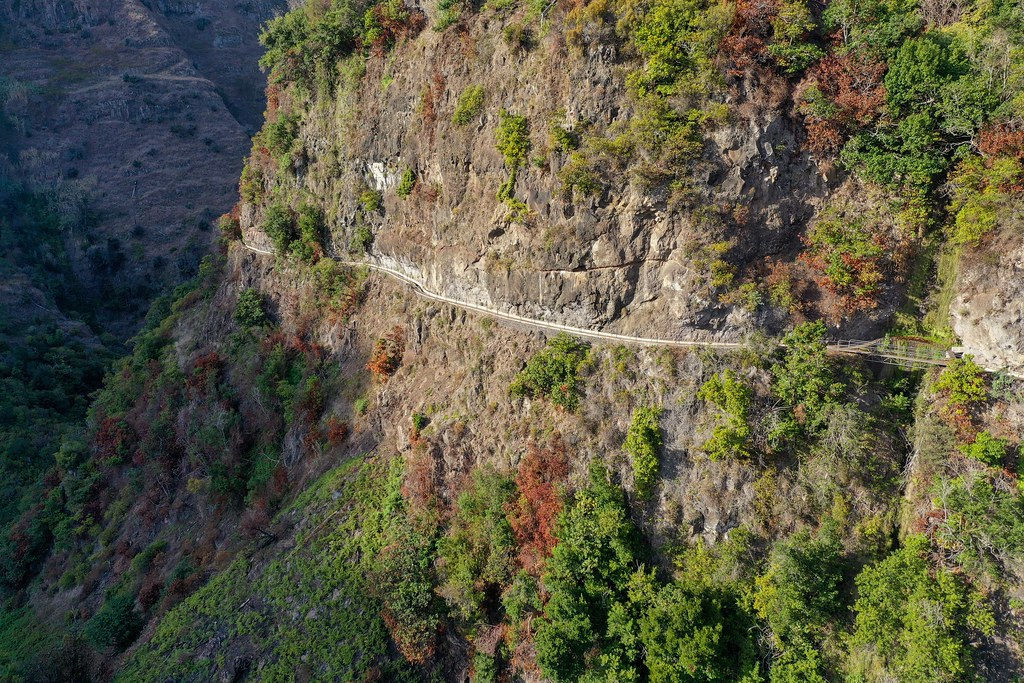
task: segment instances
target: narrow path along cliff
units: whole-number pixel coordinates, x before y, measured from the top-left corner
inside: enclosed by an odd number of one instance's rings
[[[408,285],[421,297],[507,322],[546,332],[563,332],[585,339],[648,346],[663,346],[671,348],[689,348],[705,346],[714,348],[735,349],[743,346],[743,342],[685,340],[627,335],[573,326],[519,315],[452,298],[429,290],[418,280],[396,269],[364,260],[349,260],[331,256],[333,260],[343,265],[355,267],[363,267],[392,277]],[[870,357],[890,364],[918,366],[926,365],[945,366],[953,353],[924,341],[909,339],[879,339],[875,340],[834,340],[828,346],[829,352],[837,354],[852,354]],[[242,241],[242,246],[251,252],[274,257],[274,252],[252,246]]]

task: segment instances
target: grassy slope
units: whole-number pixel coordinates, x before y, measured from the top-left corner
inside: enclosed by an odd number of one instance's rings
[[[360,680],[374,669],[392,681],[411,673],[391,655],[388,633],[367,584],[373,562],[380,550],[389,544],[401,523],[400,462],[371,457],[335,467],[308,489],[284,515],[298,520],[293,549],[239,557],[228,569],[162,618],[152,638],[133,654],[120,675],[119,680],[208,680],[232,665],[232,658],[244,653],[253,658],[251,673],[263,681],[289,680],[302,670],[320,680]],[[275,558],[268,563],[256,558],[268,556]]]

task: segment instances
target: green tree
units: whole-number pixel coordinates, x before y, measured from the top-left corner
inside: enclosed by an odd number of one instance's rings
[[[629,518],[622,489],[608,482],[604,466],[596,465],[592,467],[589,485],[578,492],[573,503],[561,513],[557,531],[559,541],[547,563],[542,582],[549,596],[543,617],[537,621],[535,636],[538,664],[544,676],[558,681],[577,681],[590,669],[612,668],[625,676],[636,665],[635,661],[622,661],[621,653],[624,649],[638,653],[621,638],[622,629],[609,628],[622,623],[623,615],[631,611],[628,593],[635,570],[647,557],[639,534]],[[580,654],[595,648],[607,657],[590,663]]]
[[[816,29],[816,22],[805,0],[787,0],[781,3],[777,16],[772,22],[773,34],[772,42],[769,46],[769,51],[786,73],[798,73],[825,55],[824,50],[809,40],[810,36]]]
[[[785,648],[779,656],[772,663],[770,670],[770,683],[827,683],[827,679],[823,676],[824,666],[816,647],[802,642],[790,647]]]
[[[280,158],[289,153],[294,142],[298,137],[300,115],[291,113],[281,113],[275,119],[266,121],[258,139],[264,144],[275,158]]]
[[[827,424],[830,409],[839,404],[845,393],[845,386],[837,374],[833,360],[829,357],[824,338],[826,331],[825,325],[819,321],[801,324],[784,337],[782,359],[772,366],[773,383],[772,392],[792,409],[797,430],[807,434],[814,434]]]
[[[262,297],[257,289],[251,288],[246,288],[240,294],[236,306],[234,316],[235,320],[242,326],[247,328],[252,327],[258,327],[267,324],[269,321],[263,307]]]
[[[530,358],[524,369],[517,374],[510,387],[511,395],[535,397],[546,396],[554,403],[570,411],[576,410],[579,403],[579,373],[580,367],[589,355],[589,344],[574,339],[565,333],[560,333],[551,339],[545,348]]]
[[[642,66],[627,77],[628,86],[641,98],[653,95],[667,98],[675,95],[704,94],[716,77],[713,62],[716,46],[730,23],[720,14],[728,9],[702,0],[654,0],[644,3],[629,3],[617,29],[631,41],[642,61]]]
[[[962,55],[953,52],[948,40],[944,40],[938,32],[929,32],[917,37],[911,38],[903,42],[890,63],[885,79],[888,105],[895,115],[919,109],[913,105],[937,100],[941,86],[951,79],[963,74],[966,69],[966,63]]]
[[[524,115],[514,115],[503,109],[500,113],[499,123],[496,132],[496,148],[502,155],[506,164],[510,170],[518,169],[526,162],[530,146],[528,121]]]
[[[640,621],[640,636],[646,653],[645,660],[651,683],[693,683],[707,681],[759,681],[757,653],[750,636],[750,619],[737,605],[735,599],[724,591],[706,586],[695,587],[673,582],[659,590]]]
[[[373,573],[374,585],[392,625],[392,634],[400,650],[409,661],[424,661],[433,651],[438,629],[441,623],[441,604],[435,592],[435,578],[433,570],[434,540],[432,534],[424,533],[406,526],[396,532],[395,541],[382,550],[376,560]]]
[[[702,447],[713,461],[730,458],[747,459],[750,455],[750,443],[751,429],[749,423],[749,414],[752,398],[752,391],[729,368],[713,376],[703,384],[698,392],[698,397],[710,403],[719,409],[711,435]]]
[[[765,619],[771,628],[774,641],[782,648],[795,644],[818,642],[826,628],[839,613],[842,606],[839,596],[839,586],[842,579],[842,547],[832,522],[828,520],[814,537],[805,529],[775,544],[767,568],[755,581],[754,607],[761,618]]]
[[[289,247],[295,238],[293,217],[290,209],[281,203],[276,202],[267,207],[263,224],[264,231],[271,240],[277,253],[282,254],[287,253]]]
[[[944,408],[947,414],[965,417],[973,406],[985,402],[988,398],[988,392],[984,372],[974,361],[969,353],[960,358],[952,359],[932,386],[933,390],[944,398]]]
[[[314,262],[323,251],[323,234],[326,227],[323,212],[319,207],[307,203],[300,207],[298,217],[298,225],[299,235],[297,240],[291,246],[292,253],[299,259],[308,263]]]
[[[634,484],[638,497],[646,499],[651,496],[657,477],[659,465],[658,455],[662,444],[662,433],[659,423],[661,410],[654,406],[640,406],[634,410],[623,448],[630,457],[633,464]]]
[[[107,597],[101,608],[87,623],[85,627],[85,633],[88,639],[96,645],[104,647],[111,646],[121,650],[135,640],[143,625],[143,620],[141,614],[135,610],[135,597],[127,593],[121,593]]]
[[[1004,463],[1008,450],[1008,442],[1004,439],[996,438],[988,430],[983,430],[976,435],[972,444],[962,446],[962,451],[968,456],[991,466],[999,467]]]
[[[893,52],[901,46],[908,37],[919,32],[923,24],[918,0],[834,0],[827,5],[823,14],[824,28],[830,32],[839,32],[849,50],[887,61]]]
[[[937,483],[934,492],[946,516],[940,523],[934,537],[937,544],[947,552],[949,558],[975,577],[987,575],[997,582],[1006,579],[1015,580],[1014,574],[1024,556],[1024,495],[1018,487],[1008,486],[993,473],[977,473],[971,476],[958,477],[950,481]]]
[[[516,494],[515,484],[511,479],[488,467],[473,469],[468,487],[459,497],[447,534],[440,541],[438,551],[439,592],[454,609],[459,618],[471,625],[484,619],[483,604],[489,593],[493,594],[512,579],[515,542],[511,526],[506,518],[506,507]]]
[[[961,577],[930,563],[928,538],[916,535],[907,538],[903,547],[875,565],[865,568],[856,578],[858,594],[854,607],[856,616],[851,642],[855,655],[858,649],[865,649],[883,668],[874,674],[901,681],[938,683],[971,680],[973,669],[972,639],[980,635],[993,633],[994,621],[982,595],[969,587]]]

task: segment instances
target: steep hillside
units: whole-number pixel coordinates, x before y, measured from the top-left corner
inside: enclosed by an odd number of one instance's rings
[[[253,4],[209,3],[205,4],[116,2],[97,5],[70,2],[4,3],[0,8],[3,67],[0,96],[5,123],[0,148],[5,157],[4,182],[24,183],[31,192],[55,193],[65,215],[73,205],[82,204],[88,213],[65,222],[63,241],[74,277],[90,292],[103,329],[125,339],[133,333],[153,297],[192,275],[214,239],[210,222],[233,204],[239,167],[263,105],[257,27],[285,5],[271,1]]]
[[[1024,674],[1024,487],[1020,484],[1024,381],[1014,375],[1024,334],[1016,307],[1024,149],[1020,3],[946,6],[917,2],[732,4],[673,0],[413,5],[310,2],[269,23],[263,37],[268,78],[266,119],[241,174],[239,204],[219,220],[220,244],[192,281],[153,308],[128,357],[106,378],[81,429],[65,432],[54,459],[3,538],[0,676],[20,679],[219,680],[1012,681]],[[735,350],[612,346],[552,336],[418,296],[416,289],[357,265],[367,261],[396,269],[452,299],[542,320],[646,336],[741,343]],[[827,352],[826,341],[887,335],[951,351],[938,366],[903,368]]]
[[[80,429],[89,401],[113,358],[125,354],[125,342],[137,331],[152,300],[193,275],[216,238],[211,220],[233,204],[241,162],[263,105],[257,27],[284,3],[150,5],[134,3],[0,2],[0,340],[0,488],[0,523],[7,524],[17,511],[24,488],[49,466],[64,434]]]

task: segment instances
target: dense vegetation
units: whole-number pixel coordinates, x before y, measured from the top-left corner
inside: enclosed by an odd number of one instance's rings
[[[21,510],[26,493],[41,473],[51,465],[63,439],[74,440],[87,411],[90,393],[99,387],[108,364],[121,347],[111,336],[98,336],[98,322],[119,299],[94,300],[82,287],[67,257],[64,239],[68,232],[87,229],[92,218],[83,198],[68,190],[69,196],[33,190],[0,170],[0,276],[12,284],[0,301],[0,498],[0,527],[6,526]]]

